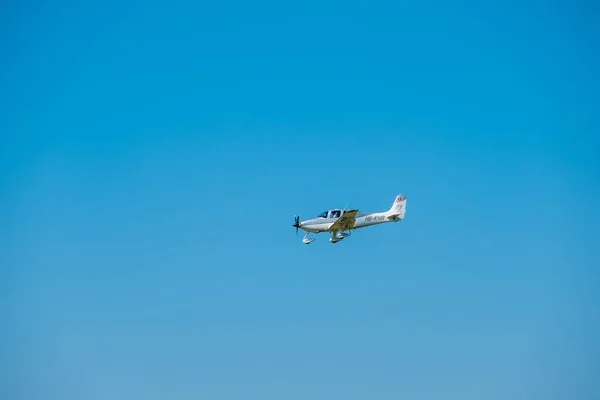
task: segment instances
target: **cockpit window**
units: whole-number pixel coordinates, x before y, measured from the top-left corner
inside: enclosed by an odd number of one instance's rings
[[[341,214],[341,211],[337,210],[331,212],[330,218],[339,218]]]
[[[327,211],[324,212],[318,215],[318,218],[327,218]]]

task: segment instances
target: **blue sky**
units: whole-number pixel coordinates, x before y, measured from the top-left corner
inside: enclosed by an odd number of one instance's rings
[[[0,397],[8,399],[193,399],[417,398],[422,399],[591,399],[600,397],[599,239],[600,153],[598,7],[590,2],[523,2],[519,5],[434,1],[424,2],[157,2],[86,4],[78,2],[10,2],[0,15],[0,297]],[[408,193],[406,221],[357,232],[348,240],[332,246],[323,234],[307,247],[291,226],[294,214],[309,218],[328,208],[350,205],[369,212],[387,209],[397,193]]]

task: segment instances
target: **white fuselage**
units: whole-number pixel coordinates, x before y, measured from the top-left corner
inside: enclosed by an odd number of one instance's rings
[[[357,216],[353,229],[357,229],[379,224],[398,221],[400,219],[388,219],[389,213],[385,212],[378,213],[366,213],[363,215]],[[299,228],[305,231],[314,233],[325,232],[332,232],[336,231],[329,228],[338,218],[321,218],[323,217],[302,221]]]

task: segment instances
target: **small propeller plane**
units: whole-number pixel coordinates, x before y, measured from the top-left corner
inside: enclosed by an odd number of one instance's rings
[[[349,231],[384,223],[403,221],[406,208],[406,204],[407,194],[401,194],[396,197],[392,206],[388,211],[372,213],[361,212],[357,209],[350,210],[342,209],[344,210],[336,209],[325,211],[315,218],[307,220],[301,222],[299,216],[295,216],[295,221],[294,225],[297,234],[299,228],[307,232],[302,241],[306,244],[312,243],[316,238],[309,238],[310,233],[332,232],[332,237],[328,240],[332,243],[336,243],[352,235]]]

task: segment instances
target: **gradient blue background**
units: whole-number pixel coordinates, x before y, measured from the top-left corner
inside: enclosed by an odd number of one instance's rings
[[[524,1],[519,6],[477,2],[238,2],[135,2],[6,2],[0,16],[0,399],[600,399],[600,226],[599,5],[593,2]],[[307,219],[328,208],[350,206],[369,211],[388,209],[397,193],[408,193],[406,221],[356,232],[351,239],[332,246],[323,233],[312,246],[303,245],[291,226],[295,212]]]

